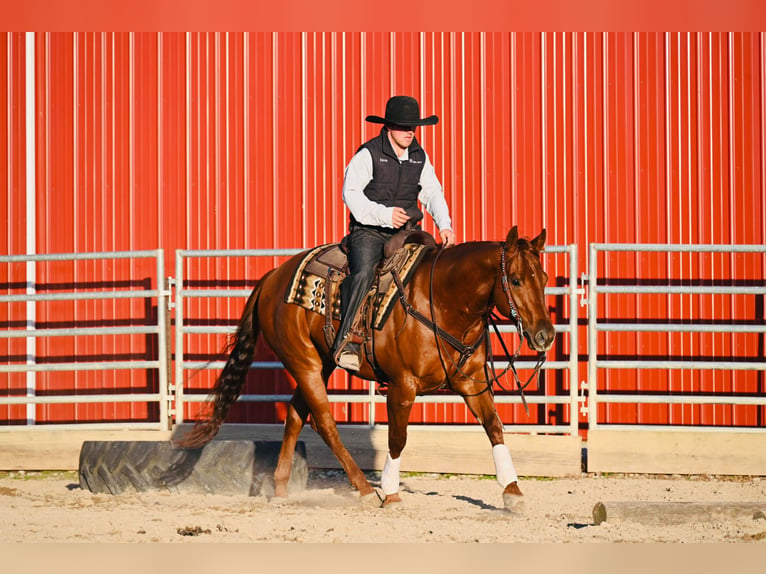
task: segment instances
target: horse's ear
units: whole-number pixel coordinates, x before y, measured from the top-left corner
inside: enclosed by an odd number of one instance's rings
[[[506,238],[504,246],[506,250],[512,251],[515,249],[518,239],[518,226],[513,226],[509,232]]]
[[[539,235],[530,242],[533,248],[537,251],[541,253],[543,251],[547,235],[546,229],[544,227]]]

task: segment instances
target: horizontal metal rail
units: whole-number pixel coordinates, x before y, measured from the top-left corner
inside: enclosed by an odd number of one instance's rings
[[[766,396],[744,396],[740,394],[704,394],[668,392],[634,393],[599,391],[597,382],[599,369],[664,370],[714,370],[739,371],[766,370],[766,361],[761,357],[748,357],[737,359],[730,357],[701,357],[690,356],[680,359],[661,357],[646,359],[611,359],[599,355],[597,334],[606,332],[709,333],[722,333],[753,334],[766,333],[766,325],[759,321],[746,322],[733,320],[716,321],[691,317],[670,321],[622,321],[614,319],[598,320],[598,295],[641,295],[645,294],[758,296],[766,294],[766,284],[755,282],[751,285],[720,285],[711,280],[700,281],[689,278],[655,279],[648,285],[631,284],[607,285],[599,283],[598,254],[602,252],[714,253],[729,254],[745,253],[766,254],[766,245],[682,244],[622,244],[592,243],[590,247],[590,261],[588,297],[588,403],[589,430],[597,428],[602,424],[597,417],[599,405],[610,403],[712,405],[745,405],[766,406]],[[623,425],[608,423],[609,429],[620,428],[643,429],[672,428],[668,425],[645,424]],[[743,430],[736,427],[714,427],[720,430]]]
[[[765,432],[763,427],[738,426],[738,427],[713,426],[707,425],[653,425],[655,426],[647,425],[644,430],[655,431],[660,430],[664,431],[677,432],[728,433],[750,433],[760,435],[764,435]],[[631,431],[638,430],[635,425],[619,424],[609,424],[609,430],[622,431]]]
[[[744,396],[696,395],[690,394],[679,396],[665,394],[661,395],[600,393],[600,397],[604,402],[617,403],[668,404],[680,404],[713,405],[717,404],[740,405],[751,405],[766,406],[766,395],[758,396]]]
[[[19,397],[10,396],[2,398],[3,404],[11,405],[30,404],[76,404],[127,403],[158,402],[161,398],[161,393],[137,393],[135,394],[104,394],[82,395],[29,396]]]
[[[697,286],[661,286],[657,285],[643,286],[616,286],[602,285],[598,287],[598,292],[604,294],[612,293],[633,294],[727,294],[735,295],[746,294],[766,294],[766,286],[760,287],[739,287],[735,286],[729,287]]]
[[[111,301],[131,299],[156,300],[158,309],[156,323],[149,325],[106,327],[77,327],[40,328],[28,320],[23,328],[8,329],[0,333],[0,339],[25,339],[29,341],[65,337],[117,337],[135,335],[151,335],[157,337],[157,358],[134,360],[80,360],[56,362],[55,358],[27,356],[24,363],[14,363],[11,359],[0,365],[0,373],[28,373],[27,388],[24,396],[0,396],[0,405],[155,403],[159,408],[159,420],[148,423],[77,423],[70,425],[38,423],[35,419],[24,425],[8,425],[15,430],[47,427],[59,429],[69,426],[73,428],[151,428],[169,431],[171,421],[169,415],[170,404],[168,370],[166,309],[168,293],[164,286],[164,250],[156,250],[0,256],[0,264],[91,261],[103,261],[153,259],[155,289],[124,289],[96,290],[90,285],[79,289],[76,283],[65,292],[41,293],[38,285],[23,285],[27,293],[0,295],[0,303],[10,305],[17,303],[38,304],[47,302],[101,300]],[[158,393],[82,394],[38,395],[34,375],[43,372],[91,372],[110,370],[157,370]],[[89,322],[99,317],[88,317]]]
[[[697,253],[764,253],[766,246],[757,244],[673,244],[651,243],[590,243],[591,252],[603,251],[618,252],[652,252]]]
[[[160,360],[147,361],[145,360],[138,360],[134,361],[96,361],[90,362],[42,363],[10,365],[0,365],[0,372],[16,373],[21,372],[56,372],[79,371],[125,370],[142,369],[159,369],[160,365]],[[4,399],[0,396],[0,404],[3,404]]]
[[[766,362],[758,361],[700,361],[691,357],[687,360],[677,361],[659,359],[655,360],[596,360],[594,365],[598,368],[629,369],[669,369],[724,370],[766,370]]]
[[[243,395],[238,398],[243,402],[277,402],[288,403],[292,398],[292,394],[264,394],[260,395]],[[369,396],[365,393],[353,394],[329,391],[328,395],[334,402],[343,403],[355,403],[366,402],[370,400]],[[569,397],[563,396],[557,396],[551,397],[535,395],[525,395],[526,402],[532,404],[569,404]],[[460,396],[453,394],[447,395],[429,395],[428,404],[462,404],[464,400]],[[500,404],[522,404],[521,398],[516,395],[509,395],[495,394],[495,403]],[[205,402],[208,396],[204,394],[187,394],[185,399],[189,402]],[[375,395],[374,402],[385,403],[386,399],[384,395]]]
[[[158,429],[158,424],[156,421],[146,422],[138,422],[123,421],[119,422],[106,422],[90,423],[86,422],[70,423],[52,423],[48,424],[31,426],[24,424],[11,424],[0,426],[0,434],[4,433],[21,432],[33,434],[34,432],[55,431],[82,431],[95,430],[102,431],[117,430],[121,431],[136,430],[158,431],[168,429]]]
[[[132,334],[158,334],[160,330],[158,326],[138,326],[134,327],[105,327],[54,329],[44,329],[26,330],[16,329],[3,332],[0,332],[0,338],[29,338],[27,337],[41,338],[71,336],[106,336]]]
[[[208,369],[221,370],[225,365],[226,361],[188,361],[184,363],[184,368],[188,370],[197,370]],[[259,369],[263,370],[274,369],[281,369],[285,366],[279,361],[256,361],[251,365],[250,369]],[[542,370],[558,370],[568,368],[569,363],[565,361],[546,361],[541,367]],[[535,361],[529,360],[527,361],[517,361],[514,363],[517,369],[533,369],[536,365]],[[509,366],[508,361],[495,361],[495,365],[496,369],[503,369]]]
[[[717,333],[721,332],[721,326],[717,324],[695,324],[673,323],[598,323],[595,327],[598,332],[655,332],[659,331],[666,332],[709,333]],[[766,333],[766,324],[757,325],[733,324],[726,324],[727,332],[734,333]]]
[[[0,303],[27,302],[70,301],[97,300],[105,300],[147,298],[156,296],[156,290],[122,290],[118,291],[79,292],[48,294],[0,296]]]
[[[183,263],[190,258],[223,257],[253,257],[292,256],[304,250],[298,249],[265,249],[261,250],[182,250],[176,252],[175,303],[176,312],[175,329],[175,419],[177,423],[183,422],[183,406],[185,402],[204,402],[209,397],[203,393],[190,394],[185,392],[182,383],[186,371],[211,369],[221,370],[226,361],[188,361],[184,359],[187,336],[194,334],[230,334],[236,332],[236,327],[229,325],[213,325],[195,326],[186,324],[185,306],[188,299],[235,298],[247,298],[252,291],[243,289],[186,289]],[[570,340],[569,348],[573,349],[567,361],[547,361],[542,368],[546,370],[565,370],[569,372],[571,387],[567,396],[524,395],[529,404],[559,404],[568,406],[570,421],[569,425],[513,425],[513,429],[529,429],[533,432],[566,433],[574,435],[578,434],[577,335],[578,276],[577,245],[545,247],[544,254],[564,254],[568,255],[569,270],[568,285],[545,288],[546,295],[566,296],[568,300],[569,322],[555,325],[556,332],[569,334]],[[375,392],[375,384],[370,382],[368,391],[359,393],[329,392],[330,403],[363,403],[369,405],[368,413],[369,427],[375,427],[375,404],[385,402],[385,398]],[[265,394],[261,395],[243,395],[238,399],[243,402],[288,402],[293,396],[284,394]],[[456,395],[429,395],[418,398],[418,402],[425,404],[463,404],[463,399]],[[283,369],[284,365],[278,361],[255,361],[250,369]],[[522,399],[518,394],[508,395],[498,394],[495,398],[497,404],[522,404]],[[516,369],[533,369],[537,363],[533,360],[516,361]],[[499,325],[500,333],[515,333],[515,325]],[[500,371],[508,366],[507,362],[495,360],[495,368]]]
[[[62,253],[44,254],[22,255],[8,255],[0,256],[0,263],[39,262],[57,262],[97,260],[119,260],[149,258],[154,258],[163,253],[161,249],[145,250],[102,252]]]

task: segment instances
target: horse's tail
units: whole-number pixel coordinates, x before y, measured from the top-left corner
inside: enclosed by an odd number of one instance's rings
[[[222,371],[210,396],[212,407],[207,415],[196,421],[194,426],[179,440],[174,441],[176,446],[183,448],[201,448],[213,439],[219,430],[231,406],[238,398],[253,359],[256,342],[261,329],[257,312],[257,303],[260,295],[262,283],[262,278],[254,288],[245,306],[236,332],[229,342],[230,355]]]

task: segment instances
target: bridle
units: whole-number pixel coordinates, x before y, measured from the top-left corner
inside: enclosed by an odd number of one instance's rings
[[[434,333],[438,354],[448,382],[450,375],[442,351],[442,345],[445,341],[459,353],[457,362],[449,353],[447,356],[452,365],[461,376],[472,381],[486,384],[486,388],[479,392],[469,396],[477,396],[486,392],[493,393],[493,383],[497,383],[501,389],[507,391],[498,380],[510,370],[512,372],[526,412],[530,414],[524,392],[536,376],[547,358],[544,352],[539,352],[537,362],[532,373],[526,382],[522,383],[514,363],[519,358],[523,341],[523,322],[513,299],[507,277],[506,264],[505,245],[501,243],[500,267],[501,285],[519,336],[519,341],[515,353],[511,356],[500,334],[496,322],[499,318],[491,311],[492,305],[487,310],[487,321],[495,331],[508,360],[508,366],[497,375],[494,366],[494,360],[490,358],[490,365],[493,375],[483,380],[477,379],[464,372],[462,368],[468,360],[476,351],[482,340],[486,340],[488,357],[492,358],[489,329],[487,325],[473,344],[467,345],[442,329],[436,324],[433,299],[434,274],[437,261],[445,248],[440,244],[431,266],[429,296],[431,318],[429,319],[417,310],[407,301],[401,280],[394,270],[393,277],[400,294],[399,298],[405,312],[430,329]],[[487,373],[487,367],[485,363],[485,373]]]
[[[524,406],[526,413],[529,414],[528,406],[523,392],[531,383],[537,375],[546,360],[545,352],[538,352],[537,361],[532,373],[526,382],[522,384],[520,377],[515,366],[515,361],[519,358],[523,341],[523,322],[514,302],[508,282],[506,266],[506,252],[504,244],[501,248],[500,263],[501,286],[509,306],[510,316],[515,319],[517,332],[519,336],[519,340],[514,356],[509,358],[509,352],[501,336],[496,323],[497,316],[490,312],[489,320],[508,359],[508,367],[502,372],[500,376],[504,375],[510,368],[512,372]],[[490,359],[490,367],[494,373],[494,362],[491,351],[490,339],[487,335],[488,350],[487,355]],[[492,376],[502,390],[506,390],[499,381],[497,376]]]

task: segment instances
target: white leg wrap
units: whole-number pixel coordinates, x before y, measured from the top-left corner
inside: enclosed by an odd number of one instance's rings
[[[492,452],[495,465],[497,482],[504,488],[509,484],[519,479],[515,470],[509,450],[505,444],[499,444],[492,447]]]
[[[400,477],[399,475],[400,471],[401,456],[395,460],[391,458],[390,453],[387,456],[383,471],[381,477],[381,487],[385,495],[394,494],[399,491]]]

